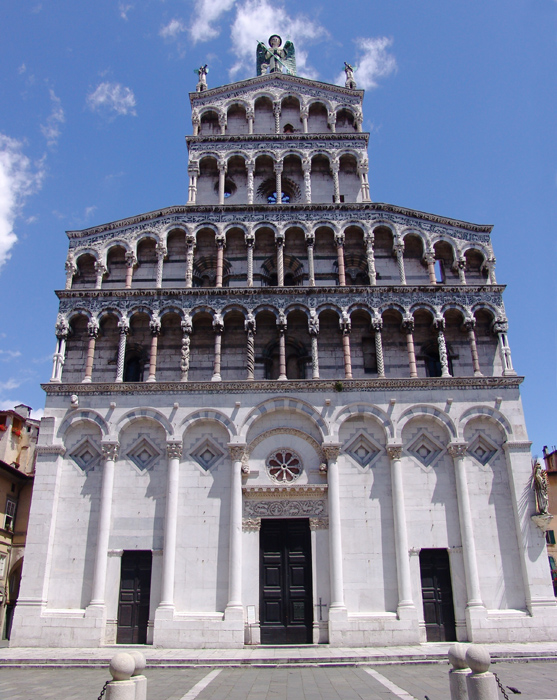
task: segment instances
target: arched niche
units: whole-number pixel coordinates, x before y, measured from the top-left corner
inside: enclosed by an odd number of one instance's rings
[[[120,288],[124,286],[126,278],[126,258],[125,260],[126,249],[120,245],[115,245],[108,250],[107,257],[107,274],[103,282],[103,289],[111,289]]]
[[[334,310],[325,309],[319,313],[319,324],[320,326],[318,338],[319,363],[320,379],[333,379],[340,380],[344,378],[344,359],[342,341],[342,336],[339,324],[339,314]]]
[[[336,133],[352,133],[356,132],[356,127],[354,117],[351,111],[345,108],[342,108],[337,111],[336,118]]]
[[[351,314],[351,332],[350,336],[351,352],[352,372],[354,378],[371,378],[377,375],[377,362],[375,342],[373,331],[371,327],[371,315],[367,310],[359,309],[355,309]]]
[[[116,376],[118,350],[120,334],[120,330],[118,326],[118,317],[113,313],[106,313],[100,319],[100,331],[95,346],[95,351],[92,378],[92,382],[111,382],[115,380]]]
[[[76,274],[73,279],[72,287],[73,289],[86,288],[95,288],[96,277],[95,264],[96,260],[94,256],[90,254],[83,254],[78,257],[76,262],[77,270]]]
[[[219,124],[219,117],[217,112],[213,110],[207,110],[201,115],[199,133],[200,136],[206,136],[217,135],[221,133],[221,130]]]
[[[181,374],[180,368],[182,335],[181,324],[181,317],[177,312],[173,311],[164,314],[161,319],[161,332],[158,339],[157,358],[157,370],[156,375],[157,381],[162,382],[179,381]]]
[[[275,133],[275,126],[272,101],[266,96],[262,96],[256,99],[254,107],[254,134],[271,134]]]
[[[185,278],[187,249],[186,248],[186,233],[181,229],[176,229],[168,233],[167,240],[167,255],[164,263],[163,272],[163,287],[176,287],[183,286]]]
[[[85,361],[89,339],[88,330],[88,323],[89,319],[84,314],[80,314],[73,317],[70,322],[70,331],[66,343],[66,351],[65,360],[62,373],[62,381],[66,383],[77,383],[83,381],[85,366]]]
[[[293,96],[286,96],[281,103],[281,117],[280,121],[281,127],[281,133],[293,133],[300,132],[302,128],[300,113],[300,104],[299,99]]]
[[[199,163],[199,175],[197,181],[197,204],[219,204],[218,190],[219,174],[216,157],[212,156],[202,157]]]
[[[322,225],[316,228],[315,233],[314,261],[316,285],[328,286],[337,284],[337,270],[336,266],[337,260],[337,251],[334,238],[334,231],[330,226]]]
[[[361,183],[358,171],[358,164],[356,158],[353,154],[343,154],[339,160],[340,169],[339,170],[339,181],[340,201],[350,203],[361,201]]]
[[[156,239],[149,237],[141,240],[138,245],[137,250],[137,267],[134,272],[132,286],[137,287],[153,286],[156,280],[157,262]]]
[[[208,312],[198,312],[193,318],[193,331],[191,335],[189,380],[194,381],[208,381],[212,378],[214,363],[215,335],[212,324],[213,318]]]
[[[246,134],[249,132],[245,106],[239,103],[235,103],[230,105],[227,112],[227,122],[226,133],[230,135],[237,135]]]
[[[139,312],[132,315],[130,321],[130,330],[127,339],[124,366],[123,382],[142,382],[146,380],[148,375],[151,344],[151,333],[149,325],[150,319],[149,315],[144,312]]]
[[[330,160],[325,154],[315,154],[311,161],[311,173],[312,203],[323,203],[330,204],[334,202],[334,186],[332,173],[330,167]]]
[[[328,112],[326,107],[323,103],[315,102],[309,106],[308,127],[308,133],[328,133],[330,130],[328,123]]]
[[[393,285],[400,284],[400,277],[397,265],[396,259],[393,254],[393,234],[390,227],[380,225],[374,228],[374,251],[377,276],[377,284],[382,285]]]
[[[409,234],[404,237],[404,254],[403,252],[406,282],[409,284],[428,284],[429,280],[427,269],[423,261],[424,255],[424,248],[423,241],[417,234]]]
[[[230,204],[240,204],[247,203],[247,172],[244,158],[239,155],[235,155],[228,159],[228,164],[224,191],[225,203]],[[217,184],[217,197],[218,195],[218,182]]]

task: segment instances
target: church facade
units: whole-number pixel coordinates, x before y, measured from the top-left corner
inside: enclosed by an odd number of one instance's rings
[[[519,391],[521,380],[512,367],[502,286],[496,282],[490,228],[371,201],[362,97],[347,66],[346,88],[283,74],[279,54],[270,71],[244,81],[209,90],[202,68],[197,92],[191,94],[193,135],[189,137],[188,203],[88,229],[70,232],[66,290],[58,291],[57,348],[41,427],[25,567],[10,643],[17,646],[97,646],[114,643],[145,643],[168,647],[239,647],[246,644],[390,645],[449,640],[482,642],[548,640],[556,637],[557,616],[543,534],[535,525],[530,453]]]

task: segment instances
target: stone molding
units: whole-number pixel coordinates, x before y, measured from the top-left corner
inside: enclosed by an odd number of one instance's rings
[[[290,380],[232,381],[224,380],[219,382],[181,382],[101,383],[77,384],[55,383],[41,384],[42,389],[49,395],[69,395],[150,394],[159,394],[171,395],[179,393],[202,394],[221,394],[278,393],[283,394],[305,392],[327,392],[336,391],[337,380]],[[429,391],[437,388],[460,389],[483,389],[519,387],[525,378],[518,376],[499,377],[393,378],[342,380],[344,393],[395,389],[401,391],[414,391],[418,389]],[[506,449],[525,450],[526,443],[519,443],[521,447],[516,448],[517,443],[512,443]]]
[[[311,531],[324,530],[329,530],[329,517],[309,517],[309,526]]]
[[[253,517],[251,518],[243,518],[242,523],[242,530],[245,532],[259,532],[261,528],[261,517]]]
[[[244,516],[249,518],[254,517],[274,517],[278,518],[287,517],[321,517],[327,513],[327,501],[323,499],[273,499],[271,500],[245,500],[243,506]]]
[[[283,428],[276,428],[270,429],[257,436],[247,447],[247,451],[250,455],[257,445],[269,437],[276,435],[290,435],[298,437],[310,444],[316,452],[322,463],[325,459],[325,455],[320,444],[312,437],[303,431],[289,427],[285,427]]]
[[[319,484],[295,484],[287,486],[271,486],[267,485],[263,486],[243,486],[242,491],[245,498],[254,500],[267,498],[278,499],[308,498],[322,498],[328,492],[328,486]]]
[[[37,455],[50,454],[55,455],[64,456],[66,452],[66,447],[62,445],[37,445],[35,449]]]

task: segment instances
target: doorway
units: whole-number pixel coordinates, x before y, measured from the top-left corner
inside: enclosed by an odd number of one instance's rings
[[[313,610],[312,596],[311,545],[309,519],[264,519],[261,524],[260,541],[260,620],[262,644],[303,644],[312,643]]]
[[[449,559],[448,552],[444,549],[422,549],[420,553],[420,564],[423,607],[427,641],[432,642],[456,641],[455,618]]]
[[[118,612],[117,631],[117,644],[147,644],[147,629],[149,617],[150,593],[152,562],[152,553],[148,551],[125,551],[122,556],[121,569],[121,577]]]

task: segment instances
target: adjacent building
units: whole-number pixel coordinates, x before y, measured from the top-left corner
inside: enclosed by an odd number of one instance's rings
[[[553,515],[557,514],[557,449],[548,450],[547,446],[543,447],[543,456],[546,472],[548,489],[549,513]],[[555,528],[557,523],[553,521],[545,532],[549,562],[555,595],[557,596],[557,547],[555,533]]]
[[[521,380],[512,367],[502,286],[496,279],[490,227],[371,201],[362,101],[349,65],[345,88],[298,77],[293,68],[293,48],[274,36],[259,58],[257,77],[210,89],[202,67],[197,91],[191,94],[193,135],[188,137],[188,203],[69,233],[66,289],[58,291],[57,345],[41,428],[28,551],[12,640],[15,645],[82,646],[137,642],[170,647],[239,647],[246,643],[327,643],[345,646],[410,644],[428,640],[523,641],[555,639],[557,616],[543,534],[530,519],[535,510],[528,439],[519,392]]]

